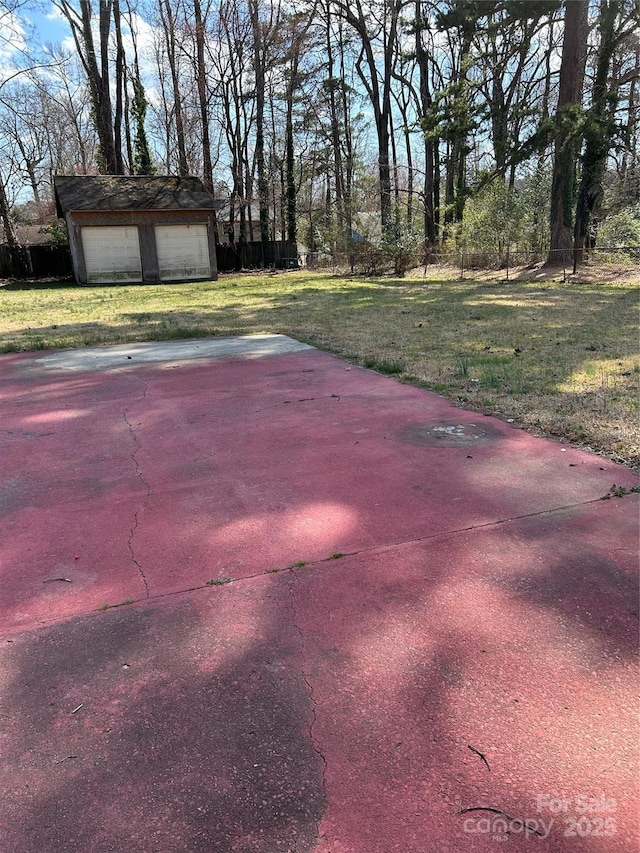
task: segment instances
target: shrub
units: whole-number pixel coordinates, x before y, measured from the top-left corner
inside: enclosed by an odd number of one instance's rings
[[[640,248],[640,217],[631,209],[626,209],[617,213],[607,216],[599,226],[598,233],[597,245],[609,248]]]
[[[464,218],[459,231],[458,247],[466,252],[495,253],[502,257],[510,246],[518,241],[522,230],[522,208],[517,192],[510,190],[506,184],[500,181],[495,181],[469,200],[465,208]]]

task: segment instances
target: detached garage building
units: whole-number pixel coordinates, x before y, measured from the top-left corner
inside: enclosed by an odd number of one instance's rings
[[[54,185],[58,216],[65,219],[68,229],[74,276],[79,284],[172,281],[190,279],[217,279],[215,211],[223,206],[223,202],[215,200],[199,179],[193,177],[105,176],[55,176]]]

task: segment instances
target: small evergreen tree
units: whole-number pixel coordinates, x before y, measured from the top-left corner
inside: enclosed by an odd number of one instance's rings
[[[147,109],[147,101],[144,88],[138,73],[133,80],[133,96],[131,109],[135,123],[134,154],[133,173],[137,175],[154,175],[155,171],[145,127],[145,121]]]
[[[521,240],[523,214],[521,201],[517,192],[509,189],[503,181],[495,181],[473,196],[467,203],[458,238],[458,247],[463,250],[481,253],[496,253],[502,258],[508,249]]]

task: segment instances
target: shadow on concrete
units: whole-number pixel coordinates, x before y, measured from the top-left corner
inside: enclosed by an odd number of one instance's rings
[[[5,615],[30,606],[28,590],[76,538],[87,547],[73,570],[89,565],[123,597],[133,580],[142,600],[141,569],[155,599],[4,638],[0,727],[5,733],[6,788],[1,803],[5,847],[13,853],[60,850],[117,853],[126,850],[203,853],[295,851],[299,853],[422,853],[426,851],[495,850],[496,840],[537,841],[512,825],[504,839],[465,831],[462,809],[485,805],[531,823],[539,795],[603,794],[617,801],[618,834],[575,839],[576,849],[596,853],[631,849],[634,842],[637,757],[635,702],[637,637],[636,496],[598,501],[625,470],[576,451],[565,452],[498,422],[478,439],[476,416],[452,409],[441,399],[314,353],[263,361],[250,372],[247,364],[146,369],[137,373],[47,378],[35,387],[21,372],[11,392],[2,434],[4,456],[17,490],[6,499],[2,545],[3,594],[16,574],[23,586],[3,601]],[[245,561],[234,582],[178,595],[164,594],[222,576],[235,559]],[[90,609],[93,578],[77,585],[76,613]],[[545,851],[566,851],[565,824],[559,818]],[[36,531],[37,550],[17,561],[19,537]],[[434,431],[450,423],[461,443],[434,442]],[[37,526],[48,502],[60,526]],[[274,574],[289,561],[310,564]],[[43,601],[39,615],[61,616]]]
[[[318,823],[324,811],[323,766],[310,737],[314,711],[308,688],[296,657],[299,636],[291,624],[287,580],[280,580],[267,599],[250,603],[259,624],[249,620],[241,600],[236,604],[226,589],[209,592],[208,609],[187,601],[161,608],[128,608],[70,622],[18,638],[3,650],[5,671],[10,678],[1,724],[11,744],[2,757],[14,767],[11,784],[3,799],[3,848],[19,853],[36,850],[100,851],[161,850],[165,853],[226,853],[230,851],[315,850]],[[226,599],[219,609],[212,601]]]

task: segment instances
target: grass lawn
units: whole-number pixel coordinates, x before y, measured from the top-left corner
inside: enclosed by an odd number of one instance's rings
[[[0,288],[0,351],[4,352],[191,337],[277,332],[287,334],[364,365],[428,387],[466,406],[505,417],[535,433],[554,436],[603,453],[614,460],[640,466],[638,299],[638,282],[602,283],[435,281],[424,279],[363,279],[302,270],[280,274],[225,275],[217,282],[132,286],[81,287],[57,284]]]

